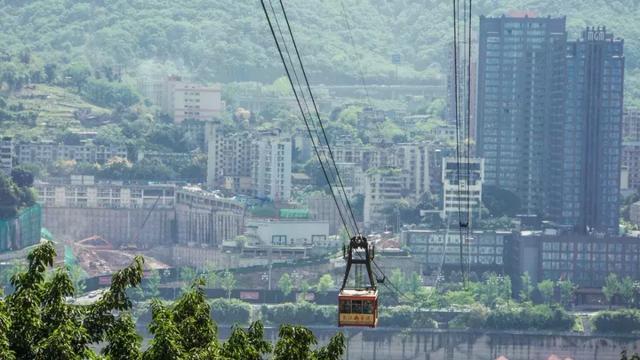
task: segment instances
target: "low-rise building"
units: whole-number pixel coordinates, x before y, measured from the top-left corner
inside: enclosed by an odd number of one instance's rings
[[[173,208],[174,200],[175,185],[167,184],[125,183],[121,181],[100,181],[96,182],[93,176],[85,176],[73,175],[69,180],[47,181],[37,181],[34,186],[38,194],[38,200],[45,208],[58,207],[85,208],[109,208],[113,209],[122,208]]]
[[[10,175],[13,167],[15,155],[13,139],[10,137],[4,137],[0,139],[0,171],[6,175]]]
[[[407,248],[415,261],[421,264],[424,274],[431,275],[437,272],[447,273],[460,270],[461,263],[471,271],[479,274],[489,271],[503,273],[507,271],[508,261],[505,261],[505,254],[509,248],[509,243],[513,233],[509,231],[473,231],[467,240],[466,233],[461,237],[460,231],[443,229],[437,230],[410,229],[402,231],[401,236],[402,245]],[[462,256],[460,251],[462,239]]]
[[[125,146],[109,145],[97,145],[90,141],[85,141],[78,145],[69,145],[61,143],[56,143],[52,141],[44,141],[42,142],[25,142],[16,144],[15,149],[17,163],[20,164],[32,163],[44,165],[48,165],[60,160],[73,160],[77,162],[82,162],[104,164],[110,159],[116,157],[127,158],[127,150]]]
[[[469,217],[479,216],[482,204],[482,187],[484,179],[484,160],[475,158],[462,158],[459,163],[456,158],[447,157],[443,159],[442,173],[443,193],[443,209],[445,217],[453,214],[457,214],[461,213],[466,214],[470,212]]]
[[[640,189],[640,140],[636,140],[634,141],[624,141],[622,145],[622,154],[621,161],[622,167],[626,169],[627,180],[627,184],[630,190],[636,190]]]
[[[592,295],[600,292],[607,276],[612,273],[616,274],[619,278],[629,277],[635,280],[640,280],[640,238],[636,237],[616,236],[600,234],[596,235],[586,235],[562,233],[547,230],[545,231],[522,231],[516,238],[516,250],[512,254],[513,262],[519,265],[515,270],[514,275],[529,272],[533,283],[545,280],[570,280],[579,287],[578,294],[578,303],[589,303]]]
[[[245,208],[242,204],[234,199],[224,197],[219,193],[204,190],[198,187],[184,187],[176,190],[176,203],[175,207],[177,228],[177,243],[184,245],[193,246],[216,247],[221,245],[223,241],[232,240],[243,233]]]
[[[335,250],[339,248],[341,244],[336,238],[329,235],[329,223],[326,221],[317,221],[304,219],[288,220],[272,220],[252,219],[247,221],[245,234],[250,241],[242,248],[243,254],[263,255],[269,252],[273,254],[282,255],[282,251],[286,251],[289,254],[303,257],[311,255],[312,253],[325,254],[330,250]]]
[[[405,180],[403,172],[399,169],[395,168],[380,168],[378,169],[371,169],[366,173],[365,189],[364,212],[364,224],[367,231],[383,229],[387,223],[384,211],[386,207],[395,202],[402,199]]]
[[[128,184],[121,182],[96,182],[92,176],[72,176],[70,180],[62,180],[45,182],[37,181],[34,186],[38,194],[38,201],[43,205],[43,226],[53,233],[57,240],[77,240],[98,236],[106,240],[115,246],[136,246],[140,248],[147,248],[172,243],[175,236],[175,186],[170,184]]]
[[[217,85],[206,85],[185,81],[179,76],[170,76],[162,80],[150,79],[138,79],[138,88],[142,95],[151,101],[172,117],[176,123],[181,123],[188,119],[202,121],[212,120],[220,115],[224,109],[225,105],[221,97],[221,86]]]

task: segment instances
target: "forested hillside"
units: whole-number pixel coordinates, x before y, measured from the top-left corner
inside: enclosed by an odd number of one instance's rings
[[[121,66],[130,73],[135,73],[142,60],[152,60],[167,64],[201,79],[224,82],[246,80],[272,81],[282,74],[259,0],[5,0],[0,2],[0,48],[13,52],[26,46],[48,62],[59,63],[84,62],[95,68]],[[384,82],[394,78],[396,68],[390,63],[390,55],[397,52],[402,54],[403,65],[398,69],[403,82],[424,82],[439,76],[446,67],[446,44],[450,41],[451,2],[446,0],[285,0],[309,70],[313,73],[313,80],[328,83],[352,83],[357,72],[356,56],[360,59],[370,82]],[[627,74],[635,73],[640,61],[640,26],[637,21],[640,15],[640,6],[637,0],[474,0],[474,14],[497,15],[513,9],[537,11],[540,15],[567,16],[571,39],[575,37],[580,29],[588,25],[605,25],[616,34],[626,39]],[[347,10],[357,48],[353,49],[349,39],[341,1]]]

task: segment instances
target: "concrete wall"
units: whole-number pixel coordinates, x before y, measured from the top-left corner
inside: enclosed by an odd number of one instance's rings
[[[138,247],[147,248],[159,245],[172,243],[175,218],[175,213],[173,209],[156,209],[149,214],[149,209],[120,209],[86,208],[72,208],[64,207],[60,208],[47,207],[43,209],[43,226],[51,232],[57,240],[80,240],[92,236],[97,235],[117,246],[124,244],[136,243]],[[148,214],[149,217],[143,229],[140,228]]]
[[[344,358],[348,360],[419,360],[494,360],[503,355],[510,360],[547,360],[553,353],[562,360],[569,358],[573,360],[619,360],[621,350],[626,349],[630,352],[640,351],[640,338],[631,336],[607,337],[568,334],[522,333],[431,330],[408,331],[399,329],[387,329],[363,330],[347,328],[342,330],[347,338],[348,351]],[[338,330],[334,328],[315,328],[311,327],[319,339],[319,343],[325,343]],[[267,336],[276,336],[277,332],[268,331]]]

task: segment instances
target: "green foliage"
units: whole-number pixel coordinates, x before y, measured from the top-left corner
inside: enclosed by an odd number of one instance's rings
[[[0,219],[5,219],[15,217],[21,209],[35,205],[35,194],[31,186],[33,181],[32,179],[32,175],[18,169],[18,172],[14,173],[16,176],[16,180],[23,186],[19,186],[14,179],[8,177],[0,172]]]
[[[534,290],[534,289],[533,285],[531,281],[531,278],[528,272],[525,272],[525,273],[521,275],[521,283],[520,300],[524,302],[532,300],[531,299],[532,294]]]
[[[614,297],[616,295],[620,292],[621,283],[616,273],[610,273],[605,280],[605,284],[602,288],[603,295],[604,295],[609,305],[611,305]]]
[[[316,305],[306,302],[299,303],[288,303],[270,306],[262,306],[262,316],[265,321],[272,324],[284,324],[291,323],[307,325],[320,324],[318,325],[335,323],[337,315],[337,310],[335,306],[326,306]]]
[[[76,290],[67,269],[63,267],[57,269],[51,274],[46,273],[54,263],[55,249],[51,242],[45,242],[34,249],[28,256],[28,265],[25,270],[16,272],[11,279],[15,292],[5,298],[0,298],[0,360],[77,360],[92,359],[121,360],[155,360],[228,359],[260,359],[271,351],[271,346],[263,339],[264,333],[261,323],[254,323],[246,330],[235,327],[229,341],[223,344],[218,343],[216,325],[210,316],[212,309],[205,299],[203,288],[204,280],[198,278],[175,304],[164,304],[158,300],[151,301],[152,319],[148,328],[153,336],[146,351],[141,351],[141,337],[136,333],[135,324],[131,315],[132,304],[127,295],[127,289],[138,286],[142,282],[143,268],[143,259],[137,256],[131,265],[115,273],[112,278],[111,285],[96,302],[90,305],[75,305],[68,301]],[[295,353],[298,359],[338,360],[344,352],[344,339],[340,334],[333,338],[326,347],[314,349],[298,344],[300,340],[307,341],[308,345],[315,344],[315,338],[310,331],[303,328],[287,326],[281,333],[275,357],[290,359],[292,349],[304,350]],[[228,301],[229,312],[237,312],[233,317],[248,321],[249,305]],[[92,350],[99,343],[103,345],[101,358]],[[214,306],[215,313],[221,306]]]
[[[559,291],[560,299],[560,304],[566,308],[567,308],[573,303],[575,291],[578,287],[569,280],[562,280],[557,282],[557,287]],[[630,298],[632,296],[633,290],[633,283],[630,290],[631,292]]]
[[[231,293],[234,289],[236,284],[236,280],[234,275],[229,270],[225,270],[221,275],[219,279],[220,286],[227,292],[227,296],[230,300],[231,294]]]
[[[120,317],[107,332],[106,337],[107,344],[102,351],[107,360],[139,360],[142,354],[140,348],[142,337],[135,332],[135,324],[129,312],[125,312]]]
[[[335,287],[335,283],[331,275],[329,274],[325,274],[320,277],[320,278],[316,287],[317,292],[323,295],[326,295],[329,290]]]
[[[554,289],[554,285],[553,281],[549,280],[542,280],[538,285],[538,290],[542,298],[543,302],[550,305],[553,301]]]
[[[285,296],[289,295],[292,291],[293,289],[293,282],[289,274],[288,273],[284,273],[281,277],[278,282],[278,286]]]
[[[635,332],[640,331],[640,311],[636,309],[621,309],[623,310],[607,311],[602,311],[596,314],[592,319],[592,324],[597,332],[606,333],[618,333],[629,334]]]
[[[191,357],[203,352],[202,348],[208,349],[217,347],[217,327],[210,316],[211,311],[210,306],[206,301],[203,288],[204,284],[204,280],[200,278],[195,281],[190,290],[185,293],[175,304],[173,308],[173,315],[172,319],[175,323],[185,351]]]
[[[525,303],[518,305],[513,303],[500,306],[490,312],[487,318],[485,326],[490,329],[499,330],[511,329],[514,330],[527,330],[531,329],[546,330],[568,331],[571,330],[575,321],[574,317],[560,307],[544,305],[533,305]]]
[[[99,106],[110,108],[114,108],[118,106],[130,107],[139,101],[139,96],[128,86],[115,82],[110,82],[105,80],[91,79],[83,86],[81,94],[92,103]]]
[[[251,305],[236,299],[214,299],[211,303],[211,316],[216,322],[224,324],[248,324],[250,319],[251,311]]]
[[[235,325],[231,334],[227,342],[222,345],[221,354],[225,359],[242,360],[261,360],[264,354],[270,353],[273,347],[268,342],[264,341],[264,330],[262,324],[259,322],[254,322],[247,331]]]
[[[329,344],[324,347],[314,350],[312,348],[317,342],[311,331],[305,328],[288,325],[281,325],[279,332],[279,339],[274,347],[273,356],[273,360],[336,360],[341,358],[344,352],[345,344],[344,346],[345,339],[343,334],[339,333],[330,339]]]
[[[484,205],[493,217],[504,217],[502,216],[514,217],[518,214],[521,208],[521,201],[517,195],[510,191],[493,186],[485,186],[483,189],[483,193],[482,200]]]
[[[494,308],[500,304],[508,301],[511,297],[511,281],[509,276],[505,276],[493,274],[489,274],[483,284],[477,287],[478,300],[485,305],[491,308]]]

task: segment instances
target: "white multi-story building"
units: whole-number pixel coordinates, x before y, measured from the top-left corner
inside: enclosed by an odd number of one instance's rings
[[[168,184],[125,184],[121,181],[95,182],[94,177],[74,175],[69,182],[47,182],[37,181],[34,186],[38,194],[38,199],[45,207],[93,208],[105,208],[114,209],[123,208],[127,209],[144,208],[150,208],[154,206],[158,208],[170,208],[174,206],[174,196],[175,186]]]
[[[172,243],[176,226],[174,206],[175,186],[168,184],[125,184],[121,182],[95,182],[92,176],[72,176],[71,181],[45,182],[37,181],[34,185],[43,208],[43,226],[53,233],[58,240],[78,240],[98,235],[115,246],[130,245],[146,248]]]
[[[171,76],[163,80],[154,80],[140,79],[138,82],[138,88],[141,93],[173,118],[175,122],[180,123],[187,119],[191,119],[204,121],[213,119],[221,114],[224,109],[224,103],[221,98],[221,88],[219,85],[209,86],[183,81],[181,77],[177,76]]]
[[[252,178],[255,195],[259,197],[267,197],[275,201],[288,200],[291,196],[292,141],[290,137],[282,136],[279,131],[273,131],[271,132],[264,132],[256,135],[252,147]]]
[[[224,197],[218,193],[204,190],[198,187],[184,187],[176,191],[176,203],[177,243],[192,246],[196,245],[213,247],[221,245],[223,241],[232,240],[237,236],[243,233],[244,217],[244,206],[236,200]]]
[[[429,156],[429,145],[425,143],[408,143],[394,145],[394,152],[395,154],[394,165],[403,170],[406,174],[404,187],[409,193],[412,198],[417,201],[424,194],[430,191]]]
[[[90,141],[86,141],[79,145],[68,145],[50,141],[46,142],[20,143],[15,146],[17,164],[33,163],[47,165],[59,160],[73,160],[79,162],[83,162],[104,164],[110,159],[116,157],[127,158],[127,150],[125,146],[119,146],[113,145],[107,146],[94,144]]]
[[[479,215],[482,204],[482,187],[484,180],[484,159],[472,158],[461,158],[459,166],[456,158],[443,158],[442,176],[443,190],[444,194],[443,199],[443,207],[444,215],[457,214],[459,211],[466,214],[469,207],[472,215]]]
[[[0,141],[0,171],[6,175],[10,175],[13,167],[14,157],[15,157],[13,139],[10,137],[3,137]]]
[[[212,187],[220,186],[235,193],[246,194],[250,194],[252,187],[252,157],[251,153],[253,137],[247,132],[231,134],[224,134],[219,128],[219,123],[215,121],[208,121],[205,126],[205,137],[207,144],[208,153],[207,164],[207,184]]]
[[[401,169],[391,168],[369,169],[366,175],[365,188],[364,213],[364,224],[366,229],[379,228],[386,223],[383,211],[385,207],[394,202],[402,199],[405,181],[405,176]]]
[[[170,77],[167,81],[166,85],[167,89],[166,93],[167,97],[166,106],[163,110],[172,115],[175,122],[179,123],[187,119],[202,120],[210,120],[220,115],[224,109],[224,103],[221,98],[221,86],[208,86],[192,83],[182,81],[179,77]]]

